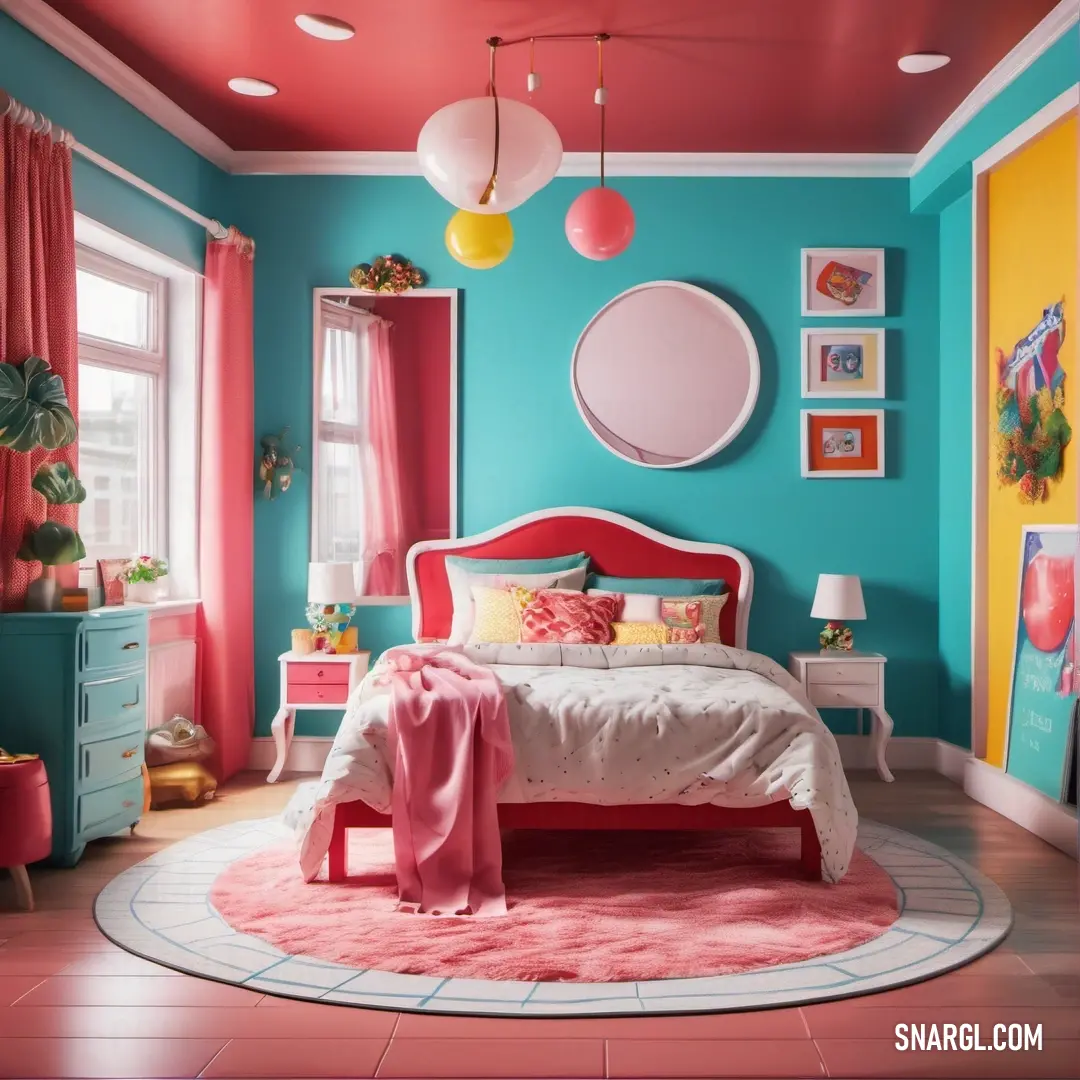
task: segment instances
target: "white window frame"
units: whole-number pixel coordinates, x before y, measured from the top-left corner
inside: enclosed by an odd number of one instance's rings
[[[147,553],[167,559],[166,542],[169,535],[168,476],[168,320],[166,279],[99,251],[77,243],[76,248],[76,267],[89,273],[148,293],[150,297],[147,332],[148,345],[145,349],[122,344],[81,332],[78,336],[78,362],[82,364],[123,372],[151,376],[154,380],[150,423],[152,435],[146,496],[151,505],[148,522]]]

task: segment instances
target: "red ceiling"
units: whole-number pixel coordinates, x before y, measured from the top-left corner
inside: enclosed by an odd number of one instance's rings
[[[1054,6],[1055,0],[377,0],[48,0],[61,12],[237,150],[411,150],[424,120],[441,105],[484,92],[487,69],[486,37],[607,31],[615,36],[605,49],[605,76],[609,87],[608,148],[615,151],[814,152],[916,152],[979,80]],[[499,51],[499,91],[532,102],[557,125],[567,150],[596,149],[598,122],[592,99],[596,47],[590,42],[539,42],[536,55],[544,86],[530,98],[526,93],[527,45]],[[355,24],[357,35],[344,43],[313,39],[294,26],[294,16],[305,11],[336,16]],[[948,52],[954,62],[935,73],[907,77],[895,67],[899,55],[918,50]],[[239,76],[267,79],[281,87],[276,97],[247,100],[227,90],[227,80]]]

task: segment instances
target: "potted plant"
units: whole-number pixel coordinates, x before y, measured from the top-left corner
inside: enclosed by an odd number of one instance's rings
[[[143,603],[153,603],[162,597],[164,589],[161,581],[168,573],[168,566],[166,560],[153,558],[148,555],[142,555],[131,561],[120,575],[125,584],[125,594],[128,601]]]
[[[53,451],[68,446],[76,440],[79,431],[69,406],[62,380],[41,357],[29,356],[22,365],[0,364],[0,445],[24,454],[39,449]],[[26,604],[27,610],[48,611],[57,608],[60,591],[55,568],[80,561],[86,554],[82,539],[73,527],[47,519],[41,525],[27,533],[17,555],[21,560],[42,562],[42,576],[28,586]],[[85,489],[69,466],[62,461],[40,466],[33,479],[31,487],[44,498],[48,506],[79,504],[85,499]]]

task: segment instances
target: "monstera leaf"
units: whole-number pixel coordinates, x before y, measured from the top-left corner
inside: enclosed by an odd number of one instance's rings
[[[66,565],[81,561],[87,554],[82,540],[78,533],[70,527],[47,519],[42,525],[26,537],[18,553],[18,558],[27,561],[39,561],[45,566]]]
[[[42,495],[50,505],[80,504],[85,500],[86,491],[79,479],[66,463],[59,462],[41,466],[33,478],[32,487]]]
[[[73,443],[77,437],[77,426],[69,406],[61,377],[53,373],[49,364],[40,357],[30,355],[21,366],[0,362],[0,445],[21,452],[29,452],[38,448],[55,450]]]

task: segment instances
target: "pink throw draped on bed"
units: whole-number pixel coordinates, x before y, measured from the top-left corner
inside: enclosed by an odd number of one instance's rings
[[[429,914],[495,916],[506,914],[496,796],[513,769],[513,754],[507,709],[501,685],[490,669],[466,659],[461,652],[441,646],[392,648],[384,658],[389,670],[381,679],[391,685],[387,744],[394,766],[392,800],[393,832],[400,909]]]

